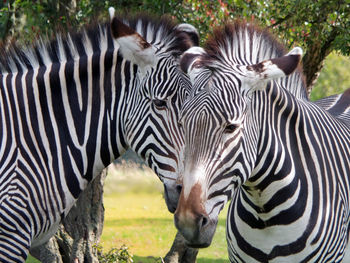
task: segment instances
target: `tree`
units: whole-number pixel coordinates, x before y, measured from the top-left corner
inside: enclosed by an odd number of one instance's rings
[[[345,55],[349,55],[350,51],[350,2],[333,0],[329,1],[314,1],[303,0],[291,2],[287,5],[281,5],[281,2],[275,1],[271,1],[274,8],[271,13],[273,15],[270,27],[274,28],[282,37],[282,39],[287,39],[288,46],[295,45],[303,46],[306,52],[303,58],[303,67],[306,78],[306,82],[308,87],[308,93],[310,93],[319,75],[320,70],[322,69],[325,58],[334,50],[338,51]]]
[[[305,52],[303,59],[303,67],[309,94],[316,81],[325,59],[332,51],[338,51],[345,56],[350,54],[350,0],[322,0],[318,1],[300,0],[289,0],[285,1],[273,0],[260,0],[254,1],[248,0],[244,1],[240,0],[215,1],[183,0],[183,9],[173,11],[177,17],[193,24],[197,27],[204,38],[210,33],[212,27],[222,23],[222,21],[238,18],[242,18],[251,21],[258,20],[261,25],[268,27],[284,41],[286,45],[290,48],[295,45],[302,46]]]

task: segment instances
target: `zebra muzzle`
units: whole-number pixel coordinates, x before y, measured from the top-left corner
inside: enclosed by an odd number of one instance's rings
[[[197,198],[201,195],[200,194],[195,186],[185,200],[183,192],[181,193],[178,205],[176,211],[174,215],[174,219],[175,225],[180,232],[186,240],[188,246],[198,248],[208,247],[211,243],[213,235],[214,235],[217,223],[217,220],[212,220],[207,213],[204,208],[201,198]]]

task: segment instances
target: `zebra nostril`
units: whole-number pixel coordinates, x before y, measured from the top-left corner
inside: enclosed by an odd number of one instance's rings
[[[176,192],[177,190],[178,194],[180,194],[182,190],[182,185],[177,185],[176,188]]]
[[[200,226],[201,228],[205,227],[208,223],[209,222],[208,217],[204,216],[203,215],[200,221]]]

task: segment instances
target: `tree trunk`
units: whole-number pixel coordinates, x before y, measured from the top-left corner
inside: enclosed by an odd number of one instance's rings
[[[332,50],[332,45],[339,33],[335,27],[325,42],[316,41],[317,37],[317,32],[314,34],[312,42],[308,43],[308,48],[303,58],[303,71],[305,75],[308,95],[310,95],[313,87],[316,82],[321,70],[323,67],[325,58],[329,55]]]
[[[106,168],[87,188],[81,195],[78,200],[62,223],[57,234],[53,237],[45,244],[37,248],[30,251],[33,256],[39,259],[43,263],[98,263],[96,248],[95,250],[93,246],[98,244],[102,233],[104,218],[103,195],[103,184],[107,172]]]
[[[182,235],[178,232],[177,233],[175,239],[172,246],[170,250],[165,257],[164,260],[165,263],[192,263],[196,262],[196,258],[198,253],[198,249],[190,248],[186,246],[185,241],[185,240]]]
[[[52,237],[49,241],[44,244],[43,245],[30,250],[30,254],[34,257],[42,262],[62,263],[63,263],[61,255],[59,251],[59,247],[57,241],[55,237]]]

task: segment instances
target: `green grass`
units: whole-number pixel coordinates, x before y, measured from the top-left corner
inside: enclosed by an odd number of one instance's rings
[[[176,233],[176,229],[173,222],[173,215],[168,212],[162,193],[162,185],[159,180],[149,168],[144,167],[141,169],[130,166],[125,169],[121,165],[116,167],[111,167],[107,178],[105,184],[104,207],[105,205],[105,223],[101,239],[101,243],[106,251],[113,247],[119,247],[124,244],[128,246],[134,257],[134,262],[145,262],[146,257],[152,257],[157,258],[165,256],[171,246]],[[228,262],[227,249],[225,234],[225,223],[227,210],[225,209],[220,215],[216,232],[211,246],[205,249],[201,249],[198,255],[198,263],[211,262],[219,263]],[[154,262],[151,258],[149,262]]]
[[[129,251],[133,254],[135,263],[150,263],[161,262],[159,257],[164,257],[170,248],[174,239],[176,233],[176,229],[173,222],[173,215],[168,212],[163,196],[163,187],[160,181],[149,168],[137,166],[133,164],[123,163],[114,167],[110,165],[105,185],[104,203],[105,211],[105,219],[103,231],[100,244],[105,252],[114,247],[120,247],[124,244],[129,247]],[[201,249],[197,258],[197,263],[224,263],[228,262],[227,249],[225,233],[226,208],[220,215],[216,232],[212,244],[209,248]],[[28,259],[27,263],[39,262]]]
[[[176,232],[173,222],[173,216],[167,212],[162,194],[135,194],[134,193],[121,195],[117,194],[105,196],[104,204],[106,209],[106,216],[101,245],[107,250],[113,247],[119,247],[125,243],[133,254],[141,257],[145,257],[149,256],[158,257],[164,256],[169,249],[175,236]],[[201,250],[198,256],[198,262],[206,262],[205,259],[227,259],[225,232],[225,218],[220,218],[215,236],[212,245],[208,248]]]
[[[28,257],[26,261],[26,263],[41,263],[39,262],[41,261],[37,260],[30,255],[28,255]]]

